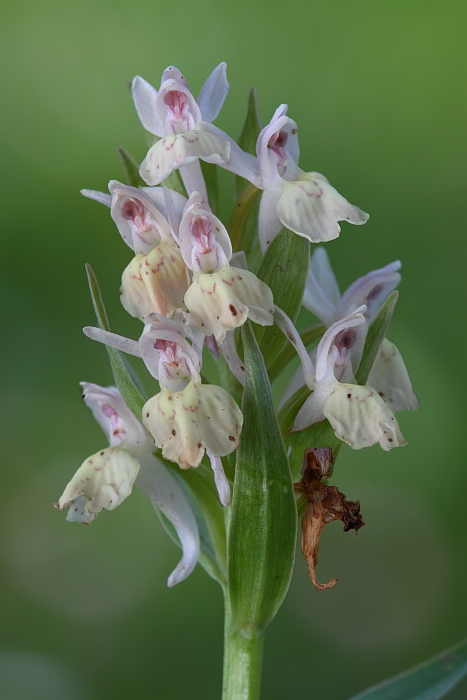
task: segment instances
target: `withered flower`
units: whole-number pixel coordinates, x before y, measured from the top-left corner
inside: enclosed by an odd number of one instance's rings
[[[339,491],[337,487],[327,485],[326,480],[330,475],[333,458],[331,446],[326,448],[310,448],[305,451],[302,471],[302,479],[294,485],[295,492],[304,494],[307,500],[307,507],[302,519],[302,552],[308,564],[309,575],[316,589],[323,590],[334,587],[337,582],[335,577],[325,584],[319,583],[316,577],[315,568],[318,562],[319,544],[322,530],[325,524],[334,520],[343,520],[345,533],[353,528],[357,532],[364,524],[360,511],[360,501],[347,501],[344,494]]]

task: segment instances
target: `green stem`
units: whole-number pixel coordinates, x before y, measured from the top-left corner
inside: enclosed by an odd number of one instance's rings
[[[230,604],[226,590],[225,601],[224,661],[222,700],[259,700],[263,649],[264,633],[256,630],[247,629],[240,631],[232,629],[231,623]]]

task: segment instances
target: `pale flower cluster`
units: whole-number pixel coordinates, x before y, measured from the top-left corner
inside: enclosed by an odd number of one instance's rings
[[[320,173],[303,171],[299,166],[298,126],[287,114],[287,105],[281,105],[257,137],[256,156],[244,152],[231,137],[213,125],[228,93],[225,63],[221,63],[210,75],[196,100],[181,72],[173,66],[164,71],[158,91],[139,76],[132,81],[132,95],[140,121],[154,142],[141,164],[139,173],[148,187],[134,187],[111,180],[108,194],[84,189],[83,194],[107,206],[122,238],[134,254],[122,274],[121,302],[127,312],[142,322],[141,338],[133,340],[96,328],[85,328],[87,336],[141,359],[160,389],[144,406],[139,422],[115,389],[83,384],[84,399],[107,436],[110,445],[86,460],[67,486],[57,505],[62,509],[70,505],[67,519],[90,523],[102,509],[113,509],[129,495],[134,482],[145,491],[176,529],[185,554],[169,580],[170,586],[185,578],[195,566],[199,550],[199,532],[189,501],[166,465],[154,453],[184,469],[197,467],[207,454],[222,504],[229,505],[230,487],[221,459],[236,450],[244,421],[241,410],[226,388],[202,381],[203,352],[221,353],[235,379],[244,384],[244,368],[237,351],[235,331],[249,319],[260,326],[277,325],[294,343],[302,362],[302,372],[294,376],[286,394],[305,382],[312,392],[297,414],[292,430],[302,430],[327,418],[338,437],[356,449],[378,443],[385,449],[405,444],[393,412],[418,407],[400,352],[385,339],[365,387],[355,382],[369,324],[388,294],[400,281],[397,262],[357,280],[341,297],[324,248],[317,247],[311,259],[303,304],[328,327],[315,351],[308,353],[290,319],[275,306],[271,289],[233,255],[229,231],[212,211],[199,160],[230,170],[262,191],[258,219],[258,240],[264,252],[283,227],[318,244],[338,237],[341,221],[363,225],[369,216],[341,196]],[[187,197],[162,185],[173,171],[178,169]]]

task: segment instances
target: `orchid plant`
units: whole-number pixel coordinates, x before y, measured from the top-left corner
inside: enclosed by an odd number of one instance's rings
[[[196,100],[181,72],[172,65],[163,72],[159,90],[138,76],[131,83],[132,98],[150,147],[140,167],[126,151],[119,149],[127,183],[111,180],[108,193],[83,189],[82,194],[108,207],[121,237],[134,254],[122,274],[121,301],[124,309],[143,324],[138,340],[111,333],[96,276],[88,266],[88,277],[98,324],[84,329],[86,336],[107,346],[115,382],[111,388],[82,382],[83,397],[110,444],[85,460],[66,487],[56,506],[67,511],[67,520],[90,524],[103,509],[113,510],[129,497],[134,484],[148,494],[166,529],[183,551],[181,561],[167,579],[170,587],[187,579],[198,562],[221,585],[225,596],[225,633],[224,700],[252,700],[259,697],[263,634],[283,601],[292,574],[298,517],[302,517],[302,544],[311,580],[320,591],[336,583],[319,584],[315,573],[321,529],[329,520],[342,519],[346,531],[364,525],[358,501],[348,501],[330,481],[342,442],[357,450],[378,443],[385,451],[405,444],[394,413],[419,408],[402,356],[386,335],[397,297],[400,263],[395,262],[361,277],[341,295],[324,247],[315,247],[310,260],[310,244],[324,243],[340,235],[339,221],[364,225],[369,215],[347,201],[320,173],[303,171],[299,165],[298,127],[281,104],[265,127],[260,128],[255,91],[251,91],[245,123],[238,142],[213,125],[229,92],[224,62],[212,71]],[[219,218],[217,168],[233,172],[236,196],[230,220]],[[273,383],[297,356],[299,365],[275,408]],[[145,395],[126,356],[139,357],[150,376],[151,395]],[[319,324],[300,331],[294,325],[302,305],[317,317]]]

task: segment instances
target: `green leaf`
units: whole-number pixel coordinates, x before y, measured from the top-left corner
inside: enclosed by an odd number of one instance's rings
[[[387,298],[372,323],[370,324],[360,364],[357,372],[355,376],[357,384],[365,385],[381,345],[386,335],[394,310],[398,297],[398,291],[393,291]]]
[[[261,129],[258,106],[258,101],[256,88],[252,88],[249,94],[246,118],[237,142],[240,147],[249,154],[256,155],[256,142]],[[237,198],[245,188],[249,184],[247,180],[237,175],[235,181],[235,187]]]
[[[286,453],[273,405],[271,390],[265,366],[250,323],[246,322],[242,329],[245,356],[246,380],[242,406],[244,425],[238,448],[228,543],[228,568],[232,629],[250,634],[265,628],[275,615],[282,602],[288,588],[293,567],[297,519],[292,480]]]
[[[446,695],[467,673],[467,639],[427,661],[405,672],[383,682],[355,696],[350,700],[438,700]]]
[[[125,402],[140,421],[142,416],[142,409],[147,399],[141,393],[131,375],[126,362],[120,352],[113,348],[106,346],[110,361],[112,371],[116,386]],[[97,278],[91,266],[86,263],[86,271],[94,309],[99,327],[104,330],[110,331],[108,319]]]
[[[294,357],[297,357],[296,349],[292,343],[287,342],[281,351],[271,363],[268,368],[269,377],[271,381],[279,374]],[[306,347],[320,339],[324,333],[326,329],[325,325],[319,324],[306,329],[299,334],[305,346]]]
[[[309,265],[310,243],[307,239],[284,228],[267,248],[256,273],[258,277],[271,288],[275,302],[295,323],[301,304]],[[276,325],[269,327],[257,327],[256,336],[268,368],[272,365],[288,341]]]
[[[210,207],[213,213],[217,216],[219,216],[219,208],[220,204],[219,199],[218,170],[217,166],[213,163],[209,163],[199,160],[201,169],[205,182]]]
[[[242,192],[235,203],[232,213],[228,228],[233,252],[238,252],[244,250],[247,252],[251,249],[253,238],[255,231],[255,225],[252,216],[255,210],[260,190],[250,183]]]
[[[130,153],[123,148],[119,147],[117,151],[118,156],[123,166],[124,171],[127,184],[134,187],[141,187],[146,186],[146,184],[139,174],[139,166],[137,162]]]

